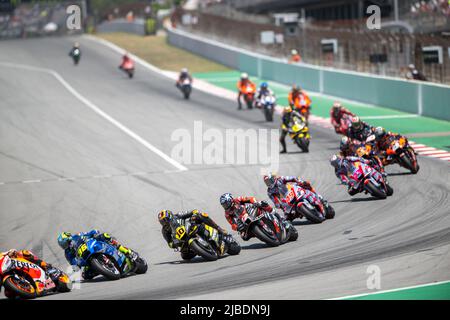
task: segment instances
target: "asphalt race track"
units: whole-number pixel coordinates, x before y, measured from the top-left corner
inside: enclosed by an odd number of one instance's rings
[[[199,258],[187,264],[167,246],[161,235],[156,213],[163,208],[178,210],[197,208],[206,211],[221,225],[230,230],[218,200],[222,193],[231,192],[235,195],[253,195],[266,200],[265,187],[257,165],[186,165],[188,171],[181,171],[88,108],[49,73],[13,65],[18,64],[54,70],[83,97],[167,155],[175,144],[171,139],[172,132],[182,127],[192,131],[194,121],[202,119],[204,129],[251,128],[276,128],[280,123],[266,124],[259,110],[238,112],[234,102],[195,90],[190,101],[184,101],[171,80],[137,65],[136,77],[130,81],[118,68],[121,56],[110,49],[89,39],[78,37],[83,53],[79,67],[73,66],[68,53],[74,38],[50,38],[46,39],[1,41],[0,49],[0,250],[27,248],[44,257],[48,262],[64,268],[68,265],[55,239],[60,231],[79,232],[97,228],[110,233],[142,255],[150,263],[147,274],[110,282],[100,279],[81,284],[81,288],[70,293],[51,296],[45,299],[166,299],[189,298],[224,299],[321,299],[370,292],[366,285],[368,265],[378,265],[381,271],[381,290],[450,279],[450,171],[447,162],[419,157],[421,168],[416,176],[397,166],[387,167],[395,194],[387,200],[373,200],[366,195],[349,196],[344,186],[340,186],[328,161],[338,147],[339,137],[330,130],[312,126],[311,153],[303,154],[288,140],[288,155],[281,155],[280,174],[300,176],[311,181],[318,191],[336,208],[336,218],[319,225],[310,225],[302,221],[295,222],[300,235],[299,240],[276,248],[267,248],[256,240],[240,241],[243,248],[239,256],[228,256],[216,262],[204,262]]]

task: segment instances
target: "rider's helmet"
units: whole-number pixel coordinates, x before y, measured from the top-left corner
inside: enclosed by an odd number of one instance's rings
[[[174,216],[171,210],[161,210],[158,214],[158,219],[161,225],[163,225],[163,226],[168,224],[173,220]]]
[[[74,42],[74,45],[72,45],[76,48],[79,48],[79,43],[78,42]]]
[[[188,73],[188,69],[186,68],[182,68],[181,71],[182,76],[183,75],[187,75]]]
[[[350,140],[347,136],[343,136],[341,139],[340,146],[340,150],[343,151],[347,149],[350,145]]]
[[[383,137],[386,133],[385,129],[382,127],[380,126],[375,128],[375,135],[376,139],[379,139]]]
[[[339,113],[342,108],[342,106],[340,102],[334,102],[332,109],[333,109],[333,115],[336,119]]]
[[[261,89],[266,90],[268,89],[268,83],[266,82],[262,82],[260,86]]]
[[[300,86],[295,84],[293,84],[292,87],[292,92],[295,93],[299,93],[301,90]]]
[[[336,154],[332,156],[330,160],[330,164],[336,169],[339,167],[340,163],[343,158],[342,156],[338,155],[336,155]]]
[[[250,79],[249,78],[247,73],[241,73],[240,79],[243,81],[246,80]]]
[[[68,248],[72,239],[72,237],[71,233],[67,232],[64,232],[60,233],[57,240],[60,247],[64,250]]]
[[[285,115],[291,113],[293,111],[291,107],[286,107],[284,108],[283,109],[282,114]]]
[[[274,187],[277,180],[277,175],[275,174],[267,174],[269,175],[264,175],[263,179],[267,187],[272,188]]]
[[[220,199],[220,203],[225,210],[227,210],[231,208],[233,204],[234,200],[232,195],[230,193],[226,193],[222,195],[221,195]]]
[[[352,118],[351,123],[351,127],[355,130],[360,130],[362,127],[362,123],[359,117],[357,116],[353,117]]]
[[[298,53],[299,52],[295,49],[294,49],[292,50],[291,51],[291,55],[297,55]]]

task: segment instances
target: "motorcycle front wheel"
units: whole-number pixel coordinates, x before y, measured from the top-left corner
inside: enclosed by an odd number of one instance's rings
[[[95,256],[90,260],[90,264],[93,270],[97,273],[103,276],[109,280],[119,280],[121,276],[121,275],[115,264],[108,258],[102,254],[98,254],[100,255]],[[108,262],[106,261],[109,260]]]
[[[203,258],[208,261],[216,261],[218,258],[218,254],[209,246],[207,247],[201,244],[196,240],[195,240],[191,242],[190,247],[192,251],[193,251]]]
[[[315,209],[312,210],[308,208],[304,205],[302,205],[301,208],[301,214],[309,221],[315,223],[321,223],[325,220],[319,212]]]
[[[12,275],[6,277],[3,282],[5,289],[13,293],[14,296],[18,296],[25,299],[33,299],[37,297],[37,293],[35,287],[25,278],[18,275]]]
[[[251,231],[255,236],[257,238],[261,241],[265,243],[270,246],[275,247],[279,245],[280,244],[279,240],[274,237],[266,232],[261,226],[255,224],[252,228]]]
[[[371,182],[370,181],[365,185],[365,189],[373,196],[380,199],[386,199],[387,195],[385,191],[378,188]]]

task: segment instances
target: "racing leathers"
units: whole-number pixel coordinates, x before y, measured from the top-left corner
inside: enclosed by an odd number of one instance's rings
[[[351,124],[347,130],[347,134],[346,135],[351,139],[357,140],[361,142],[365,142],[368,137],[372,134],[373,134],[373,128],[365,122],[361,121],[361,127],[358,129],[353,128]]]
[[[249,85],[254,93],[256,90],[256,86],[251,80],[247,79],[243,80],[241,80],[237,82],[238,95],[237,99],[238,105],[238,109],[242,109],[242,106],[241,97],[246,94],[247,88]]]
[[[282,121],[281,126],[280,138],[279,139],[282,149],[279,153],[286,153],[287,151],[286,142],[285,140],[291,126],[291,120],[295,117],[297,117],[306,121],[306,119],[298,112],[289,107],[288,107],[283,110],[283,112],[281,118]]]
[[[7,255],[12,258],[17,258],[24,259],[32,263],[37,265],[45,271],[46,271],[51,268],[52,268],[52,265],[42,260],[37,256],[30,251],[28,250],[18,250],[12,249],[8,251],[0,254],[3,255]]]
[[[255,105],[257,108],[261,108],[263,102],[262,99],[263,98],[266,96],[271,96],[275,97],[275,96],[274,92],[270,89],[269,88],[265,89],[263,88],[259,88],[257,91],[255,101]]]
[[[354,156],[350,156],[346,157],[341,157],[336,166],[335,167],[335,173],[342,183],[348,186],[348,193],[352,196],[358,193],[358,189],[355,189],[354,186],[358,182],[351,178],[351,174],[353,171],[355,162],[361,162],[365,164],[370,165],[371,161],[360,157]]]
[[[285,217],[289,220],[292,220],[293,217],[286,215],[287,212],[290,208],[290,204],[286,203],[285,199],[288,194],[289,190],[287,186],[288,183],[294,183],[305,189],[309,190],[314,193],[315,193],[325,206],[328,206],[328,203],[323,198],[320,194],[318,194],[312,186],[309,181],[303,180],[301,178],[293,176],[279,176],[273,185],[268,187],[267,192],[269,197],[274,204],[277,209],[281,209],[285,213]]]
[[[336,134],[337,133],[339,133],[341,129],[341,120],[344,115],[353,116],[355,115],[347,109],[343,107],[338,107],[340,108],[332,107],[330,111],[330,116],[332,125],[334,126]]]
[[[205,225],[209,226],[217,230],[219,234],[220,239],[228,243],[234,241],[230,235],[228,235],[227,231],[219,226],[207,213],[195,209],[190,211],[183,211],[178,213],[174,215],[171,221],[163,225],[162,232],[163,237],[166,241],[169,247],[173,249],[177,249],[180,248],[181,255],[183,259],[192,259],[196,254],[190,251],[188,246],[182,247],[183,242],[182,242],[176,238],[177,230],[180,226],[187,226],[187,224],[193,224],[197,225],[201,228]],[[203,228],[199,231],[203,233]]]
[[[193,82],[193,78],[192,77],[189,73],[185,72],[181,72],[183,73],[180,73],[178,78],[176,82],[176,87],[179,88],[180,88],[182,83],[184,82],[184,80],[188,79],[191,84]]]
[[[302,90],[298,91],[291,91],[288,95],[288,101],[290,106],[294,108],[300,113],[305,116],[306,119],[308,120],[309,115],[311,107],[311,100],[309,96]],[[304,109],[304,112],[302,112],[302,109]]]
[[[77,251],[80,246],[85,243],[85,241],[89,239],[93,239],[108,243],[115,247],[129,258],[133,260],[137,257],[134,252],[120,244],[117,240],[107,233],[103,233],[96,229],[94,229],[86,233],[82,232],[71,236],[71,240],[67,249],[65,249],[65,257],[69,264],[73,266],[79,266],[80,259],[77,255]],[[82,277],[87,280],[92,279],[96,274],[88,267],[83,267]]]
[[[239,217],[241,216],[245,209],[244,205],[249,203],[258,206],[265,212],[274,214],[282,221],[282,219],[269,204],[265,201],[258,202],[255,197],[238,197],[233,199],[233,205],[229,209],[225,211],[225,217],[230,224],[233,230],[240,232],[241,238],[245,241],[249,240],[252,237],[244,231],[246,227]]]

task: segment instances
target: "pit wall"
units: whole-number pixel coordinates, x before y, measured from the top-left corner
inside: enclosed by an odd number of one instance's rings
[[[305,64],[289,64],[284,60],[262,55],[194,35],[185,31],[168,27],[167,31],[169,44],[189,51],[237,70],[269,80],[289,85],[296,83],[307,90],[356,101],[449,121],[450,117],[450,86],[398,79],[345,71]]]

